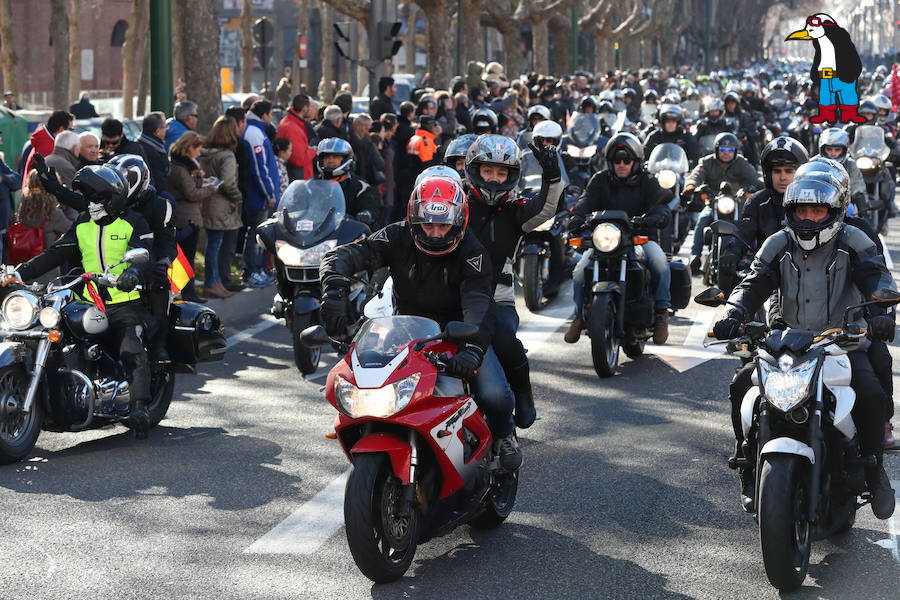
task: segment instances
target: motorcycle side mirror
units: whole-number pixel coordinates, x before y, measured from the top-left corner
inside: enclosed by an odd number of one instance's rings
[[[716,287],[711,287],[698,294],[694,298],[694,302],[703,306],[712,307],[717,307],[726,304],[727,300],[724,291]]]
[[[896,291],[888,289],[879,289],[873,293],[871,299],[882,305],[888,306],[892,306],[900,303],[900,294]]]
[[[450,321],[447,325],[443,333],[443,337],[458,342],[466,342],[475,339],[478,335],[480,330],[477,325],[456,321]]]
[[[141,248],[134,248],[126,252],[123,257],[123,262],[126,262],[134,264],[143,264],[150,261],[150,253],[147,249]]]
[[[738,232],[737,226],[734,222],[725,220],[717,220],[710,224],[710,229],[714,231],[717,235],[724,236],[737,236]]]
[[[719,193],[725,195],[732,195],[732,188],[730,182],[724,181],[720,184]]]
[[[300,340],[303,345],[307,347],[317,347],[327,345],[333,342],[332,340],[328,335],[325,329],[322,325],[316,325],[304,329],[300,334]]]

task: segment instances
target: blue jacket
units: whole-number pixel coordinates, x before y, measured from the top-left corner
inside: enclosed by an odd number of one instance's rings
[[[246,210],[261,210],[267,207],[266,202],[268,198],[279,199],[280,180],[273,148],[265,131],[266,124],[255,116],[252,112],[247,112],[247,124],[243,138],[247,145],[250,153],[250,170],[249,185],[245,199],[244,206]]]
[[[13,192],[17,191],[21,189],[22,179],[21,175],[9,168],[4,161],[0,160],[0,231],[5,231],[9,225],[13,214]]]
[[[166,132],[165,143],[165,148],[167,152],[170,149],[171,145],[175,143],[185,132],[189,131],[188,127],[183,123],[173,118],[167,120],[168,127]]]

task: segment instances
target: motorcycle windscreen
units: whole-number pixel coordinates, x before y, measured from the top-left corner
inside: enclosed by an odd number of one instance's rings
[[[543,170],[531,151],[529,150],[522,153],[521,158],[521,175],[519,181],[518,186],[521,191],[528,191],[533,194],[539,193],[541,187]],[[568,174],[564,164],[562,160],[562,156],[558,154],[558,160],[560,168],[561,180],[563,187],[567,187],[570,182]]]
[[[664,143],[655,147],[650,156],[647,165],[649,172],[654,174],[664,170],[669,170],[679,174],[685,173],[689,170],[687,157],[685,152],[679,145],[672,143]]]
[[[856,129],[854,141],[850,144],[850,154],[853,159],[863,157],[876,158],[882,162],[890,155],[890,150],[885,142],[884,135],[884,131],[881,127],[870,125],[862,125]]]
[[[600,122],[598,115],[576,112],[571,118],[568,132],[572,141],[580,147],[587,147],[595,144],[600,136],[601,129]]]
[[[716,135],[712,134],[701,136],[698,140],[698,145],[700,149],[700,153],[704,156],[713,153],[715,145],[715,139]]]
[[[328,180],[312,179],[308,180],[297,180],[291,183],[285,191],[278,206],[278,217],[286,232],[293,240],[296,245],[302,248],[313,246],[330,237],[340,225],[345,215],[345,199],[340,185],[336,182]]]
[[[422,317],[402,315],[373,318],[368,320],[359,330],[353,340],[357,357],[361,366],[365,368],[380,368],[385,366],[413,341],[435,336],[441,332],[441,328],[435,321]]]

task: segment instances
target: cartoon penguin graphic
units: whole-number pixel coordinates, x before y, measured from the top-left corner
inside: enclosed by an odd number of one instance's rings
[[[813,84],[819,86],[819,113],[809,119],[812,123],[833,122],[851,122],[860,123],[866,120],[857,114],[859,100],[856,88],[856,83],[862,69],[861,60],[848,32],[838,25],[830,15],[823,13],[817,13],[807,18],[805,28],[792,33],[784,40],[812,40],[815,52],[810,74]]]

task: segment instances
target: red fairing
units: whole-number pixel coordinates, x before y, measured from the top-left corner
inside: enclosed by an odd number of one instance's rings
[[[374,433],[363,438],[349,450],[351,454],[386,452],[389,456],[395,476],[399,478],[404,486],[410,484],[410,470],[412,449],[408,442],[393,434],[385,433]]]

